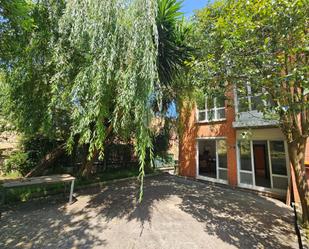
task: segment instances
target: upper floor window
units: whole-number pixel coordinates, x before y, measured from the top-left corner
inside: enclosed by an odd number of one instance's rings
[[[197,103],[197,118],[198,122],[207,122],[224,120],[225,118],[225,98],[224,96],[220,96],[213,98],[207,97],[207,96]]]
[[[264,104],[262,97],[263,92],[262,91],[258,91],[252,87],[251,86],[250,84],[246,84],[243,88],[237,88],[237,108],[238,112],[246,112],[250,111],[259,110]]]

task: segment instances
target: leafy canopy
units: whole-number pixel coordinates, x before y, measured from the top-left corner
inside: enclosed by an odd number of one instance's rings
[[[133,139],[141,164],[141,177],[143,177],[145,158],[148,150],[152,153],[152,133],[150,129],[150,122],[154,113],[154,106],[166,98],[168,103],[176,96],[171,94],[175,86],[174,82],[186,59],[189,55],[183,40],[187,31],[179,20],[180,3],[174,0],[119,0],[101,1],[97,0],[81,1],[77,0],[63,1],[44,0],[39,2],[14,1],[9,4],[1,3],[1,13],[6,21],[1,34],[3,42],[0,49],[9,52],[1,58],[5,74],[6,96],[6,115],[16,126],[20,132],[30,135],[40,133],[52,138],[67,141],[69,151],[75,143],[89,145],[89,158],[98,153],[103,156],[105,141],[111,133],[125,140]],[[20,13],[21,8],[24,18],[17,18],[14,11]],[[18,38],[16,45],[8,41]]]
[[[271,1],[267,0],[261,1],[243,1],[230,0],[216,2],[198,13],[196,17],[196,35],[192,38],[195,45],[200,50],[193,69],[193,80],[205,92],[216,92],[215,88],[220,92],[225,90],[226,82],[236,84],[239,92],[246,93],[246,85],[249,83],[254,92],[261,93],[265,104],[259,105],[258,109],[266,115],[272,114],[271,118],[278,119],[284,131],[289,131],[294,124],[288,121],[303,112],[304,118],[299,136],[308,136],[309,125],[308,102],[309,77],[308,56],[308,15],[309,7],[306,0],[285,1],[287,0]]]
[[[307,0],[256,0],[252,1],[242,0],[229,0],[227,1],[219,1],[199,12],[196,18],[197,36],[193,38],[195,45],[200,48],[200,52],[194,64],[194,68],[192,72],[192,77],[199,89],[216,97],[219,91],[226,92],[226,85],[236,86],[238,94],[247,95],[247,86],[249,85],[254,93],[260,93],[263,101],[257,106],[259,111],[263,113],[265,117],[277,120],[280,127],[287,140],[289,156],[295,174],[297,189],[301,199],[303,220],[309,224],[309,193],[304,162],[306,144],[309,134],[309,34],[309,23],[308,19],[309,5]]]

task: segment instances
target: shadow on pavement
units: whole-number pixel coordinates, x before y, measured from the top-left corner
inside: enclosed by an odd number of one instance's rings
[[[65,199],[51,201],[41,200],[18,205],[4,215],[0,222],[0,248],[82,248],[105,247],[108,243],[99,235],[108,229],[108,224],[115,218],[129,221],[137,220],[143,229],[145,223],[151,224],[156,205],[163,201],[168,202],[170,198],[175,197],[180,200],[179,203],[171,203],[179,210],[188,214],[203,225],[205,233],[216,236],[223,241],[238,248],[278,248],[282,249],[289,248],[296,248],[295,235],[293,228],[293,211],[282,203],[274,200],[256,195],[252,193],[219,186],[208,183],[202,183],[168,175],[145,178],[144,198],[141,204],[137,203],[139,184],[135,181],[127,181],[110,184],[102,189],[95,188],[79,191],[80,199],[73,205],[80,205],[80,209],[68,211],[64,208]],[[82,198],[86,203],[81,203]],[[182,236],[180,231],[178,236]]]

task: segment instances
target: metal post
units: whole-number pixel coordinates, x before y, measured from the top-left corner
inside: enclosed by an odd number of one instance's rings
[[[76,180],[72,180],[71,185],[70,192],[69,203],[72,203],[73,194],[74,186],[74,181]]]

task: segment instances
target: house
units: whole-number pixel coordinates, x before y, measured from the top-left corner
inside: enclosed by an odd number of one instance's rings
[[[181,175],[214,182],[221,183],[271,194],[279,197],[284,197],[291,193],[289,190],[292,183],[293,173],[291,170],[287,149],[287,143],[276,121],[264,118],[262,113],[257,111],[257,107],[262,101],[261,94],[256,94],[251,91],[250,86],[246,86],[248,87],[246,95],[238,93],[237,89],[229,89],[227,95],[221,98],[219,96],[210,102],[205,96],[205,101],[198,105],[188,106],[182,111],[181,116],[183,127],[183,131],[179,143],[179,169]],[[306,161],[309,161],[309,144],[307,147]],[[294,195],[298,201],[297,191]]]

